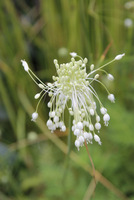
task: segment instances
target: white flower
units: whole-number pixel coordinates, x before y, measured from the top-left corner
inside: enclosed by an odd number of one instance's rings
[[[90,69],[92,72],[94,68],[94,64],[91,64]]]
[[[83,123],[82,122],[78,122],[77,124],[77,128],[81,130],[83,129]]]
[[[79,152],[80,142],[77,138],[75,141],[75,145],[77,148]]]
[[[113,94],[109,94],[108,97],[109,100],[114,103],[115,102],[115,98]]]
[[[123,56],[125,56],[125,53],[121,54],[120,54],[115,57],[115,60],[119,60],[122,59]]]
[[[94,131],[94,127],[93,124],[90,124],[89,126],[89,130],[92,131]]]
[[[58,60],[54,59],[54,64],[57,72],[57,76],[52,76],[53,83],[44,84],[29,68],[25,60],[21,62],[24,68],[38,86],[41,91],[35,95],[35,99],[40,99],[37,105],[36,110],[32,115],[32,121],[36,121],[38,114],[37,112],[40,102],[47,93],[50,99],[47,105],[50,110],[49,113],[49,118],[46,124],[47,124],[48,129],[52,132],[59,128],[62,132],[66,131],[66,126],[64,122],[65,116],[65,108],[67,108],[69,112],[73,119],[73,123],[71,128],[76,138],[75,145],[78,149],[83,146],[85,142],[88,143],[92,143],[93,136],[95,141],[101,144],[100,137],[94,132],[98,132],[101,128],[100,118],[99,114],[99,110],[103,117],[104,124],[107,126],[109,122],[110,118],[109,114],[107,114],[107,109],[105,108],[92,84],[94,82],[100,83],[101,86],[104,86],[108,94],[108,99],[112,102],[116,101],[114,95],[110,93],[104,84],[99,79],[99,72],[104,72],[106,71],[101,69],[107,65],[106,63],[98,68],[94,69],[93,63],[90,68],[90,71],[87,75],[86,69],[86,65],[88,61],[86,57],[83,59],[74,52],[70,53],[72,57],[70,62],[61,64],[58,63]],[[120,54],[113,59],[110,63],[114,62],[115,60],[119,60],[126,54]],[[112,75],[108,73],[108,79],[112,80],[114,79]],[[77,55],[77,60],[74,59]]]
[[[83,146],[84,141],[84,137],[83,136],[79,136],[78,139],[80,141],[80,145]]]
[[[98,121],[95,125],[95,127],[98,131],[99,130],[101,129],[101,125]]]
[[[112,74],[108,74],[107,76],[108,80],[113,81],[114,80],[114,76]]]
[[[54,117],[54,121],[56,124],[59,120],[59,117],[57,116]]]
[[[25,71],[28,72],[29,68],[27,62],[25,60],[21,60],[23,66]]]
[[[81,132],[79,129],[75,129],[74,131],[74,135],[79,136]]]
[[[89,111],[92,116],[94,115],[94,109],[91,108]]]
[[[66,127],[67,126],[63,125],[62,124],[61,131],[65,132],[66,131]]]
[[[100,137],[98,135],[94,134],[94,139],[97,143],[98,142],[99,145],[101,145]]]
[[[69,54],[73,57],[76,57],[77,55],[77,53],[73,52],[72,52]]]
[[[127,28],[132,27],[133,23],[132,19],[128,18],[127,17],[124,21],[125,28],[126,26]]]
[[[83,134],[85,139],[89,141],[91,141],[93,138],[92,134],[90,132],[88,133],[89,132],[84,132],[84,134]]]
[[[49,119],[47,122],[47,126],[50,127],[52,127],[53,123],[52,120]]]
[[[33,97],[36,99],[38,99],[40,97],[40,93],[38,93]]]
[[[100,120],[100,116],[98,114],[96,117],[96,121],[99,122]]]
[[[52,104],[51,102],[48,102],[47,106],[50,108],[51,108]]]
[[[100,111],[103,115],[107,112],[107,109],[103,107],[102,108],[101,106]]]
[[[105,126],[108,126],[108,121],[109,123],[110,118],[109,114],[106,113],[103,117],[104,122]]]
[[[32,117],[31,121],[34,121],[35,122],[38,117],[38,113],[36,112],[35,111],[32,115]]]

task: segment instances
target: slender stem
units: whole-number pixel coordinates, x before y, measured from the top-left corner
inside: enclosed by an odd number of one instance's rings
[[[110,61],[107,63],[96,69],[90,72],[87,76],[88,77],[92,74],[101,69],[115,61],[115,59],[111,60],[113,61]]]
[[[85,144],[86,150],[88,154],[88,156],[90,160],[93,170],[93,175],[95,183],[96,186],[96,184],[95,171],[95,169],[94,164],[88,149],[86,141],[85,140]]]

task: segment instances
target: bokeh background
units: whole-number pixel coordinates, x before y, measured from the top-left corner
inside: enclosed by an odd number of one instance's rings
[[[36,0],[30,1],[26,0],[0,0],[0,200],[63,200],[87,200],[91,199],[100,200],[108,199],[109,200],[134,199],[134,55],[134,1],[118,0]],[[58,131],[51,135],[46,126],[46,122],[48,118],[47,102],[50,100],[48,96],[39,107],[39,118],[36,123],[31,122],[31,114],[35,111],[36,103],[34,96],[39,90],[21,66],[20,60],[25,59],[29,64],[32,69],[40,78],[43,82],[52,81],[51,76],[56,74],[53,61],[56,57],[60,63],[71,61],[69,53],[74,51],[83,57],[87,57],[89,61],[89,67],[93,63],[96,65],[104,64],[117,55],[125,52],[126,56],[123,59],[108,66],[106,70],[115,76],[115,81],[109,84],[102,74],[101,79],[107,84],[108,88],[116,97],[116,103],[112,104],[108,102],[106,92],[100,88],[96,88],[110,115],[111,119],[109,127],[102,127],[100,135],[102,142],[102,147],[96,144],[88,145],[97,173],[97,184],[95,194],[93,191],[94,183],[91,173],[91,166],[85,147],[81,148],[79,152],[74,146],[74,138],[72,137],[71,153],[69,159],[65,158],[68,150],[67,139],[68,131],[64,134]]]

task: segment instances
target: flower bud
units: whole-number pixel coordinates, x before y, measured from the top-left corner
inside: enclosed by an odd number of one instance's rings
[[[94,68],[94,64],[91,64],[90,68],[91,72]]]
[[[109,94],[108,97],[109,100],[114,103],[115,102],[115,98],[113,94]]]
[[[114,76],[112,74],[108,74],[107,76],[108,80],[113,81],[114,80]]]
[[[21,60],[22,64],[22,66],[23,66],[25,71],[28,72],[29,68],[27,62],[25,60]]]
[[[120,54],[115,57],[115,60],[119,60],[123,58],[122,57],[126,54],[124,53],[122,54]]]
[[[38,99],[40,97],[40,93],[38,93],[33,97],[36,99]]]
[[[32,115],[32,117],[31,121],[34,121],[35,122],[38,117],[38,113],[36,112],[35,111]]]

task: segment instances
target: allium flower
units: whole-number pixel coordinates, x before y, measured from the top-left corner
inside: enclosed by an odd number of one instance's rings
[[[106,64],[96,69],[95,70],[93,64],[89,67],[90,73],[86,73],[86,66],[88,61],[86,57],[84,59],[77,55],[78,54],[74,52],[69,54],[72,56],[71,61],[65,64],[59,64],[55,58],[54,61],[57,73],[57,76],[53,76],[53,83],[49,83],[45,84],[33,73],[26,62],[22,60],[22,64],[25,70],[39,87],[42,91],[34,96],[35,99],[39,99],[36,110],[32,115],[32,120],[36,121],[38,114],[38,107],[43,97],[48,93],[50,100],[47,105],[50,110],[49,113],[49,118],[46,124],[47,124],[48,129],[52,132],[59,128],[62,132],[66,131],[66,126],[64,122],[64,112],[66,107],[69,112],[73,117],[72,131],[76,137],[75,144],[78,150],[82,146],[86,143],[92,143],[93,138],[101,146],[101,141],[99,136],[95,133],[100,131],[101,127],[101,117],[99,114],[99,110],[103,116],[102,118],[105,126],[109,126],[108,125],[110,118],[109,114],[107,113],[107,109],[105,108],[100,100],[98,95],[92,85],[93,82],[96,82],[102,85],[108,94],[108,99],[112,102],[116,101],[114,95],[109,93],[108,89],[106,87],[99,79],[99,71],[104,72],[107,74],[110,80],[114,79],[112,75],[108,74],[106,71],[102,70],[102,68],[116,60],[120,60],[125,54],[121,54],[116,56],[113,60]],[[76,56],[77,60],[74,58]],[[98,102],[96,105],[96,101]],[[99,109],[96,108],[99,107]]]

